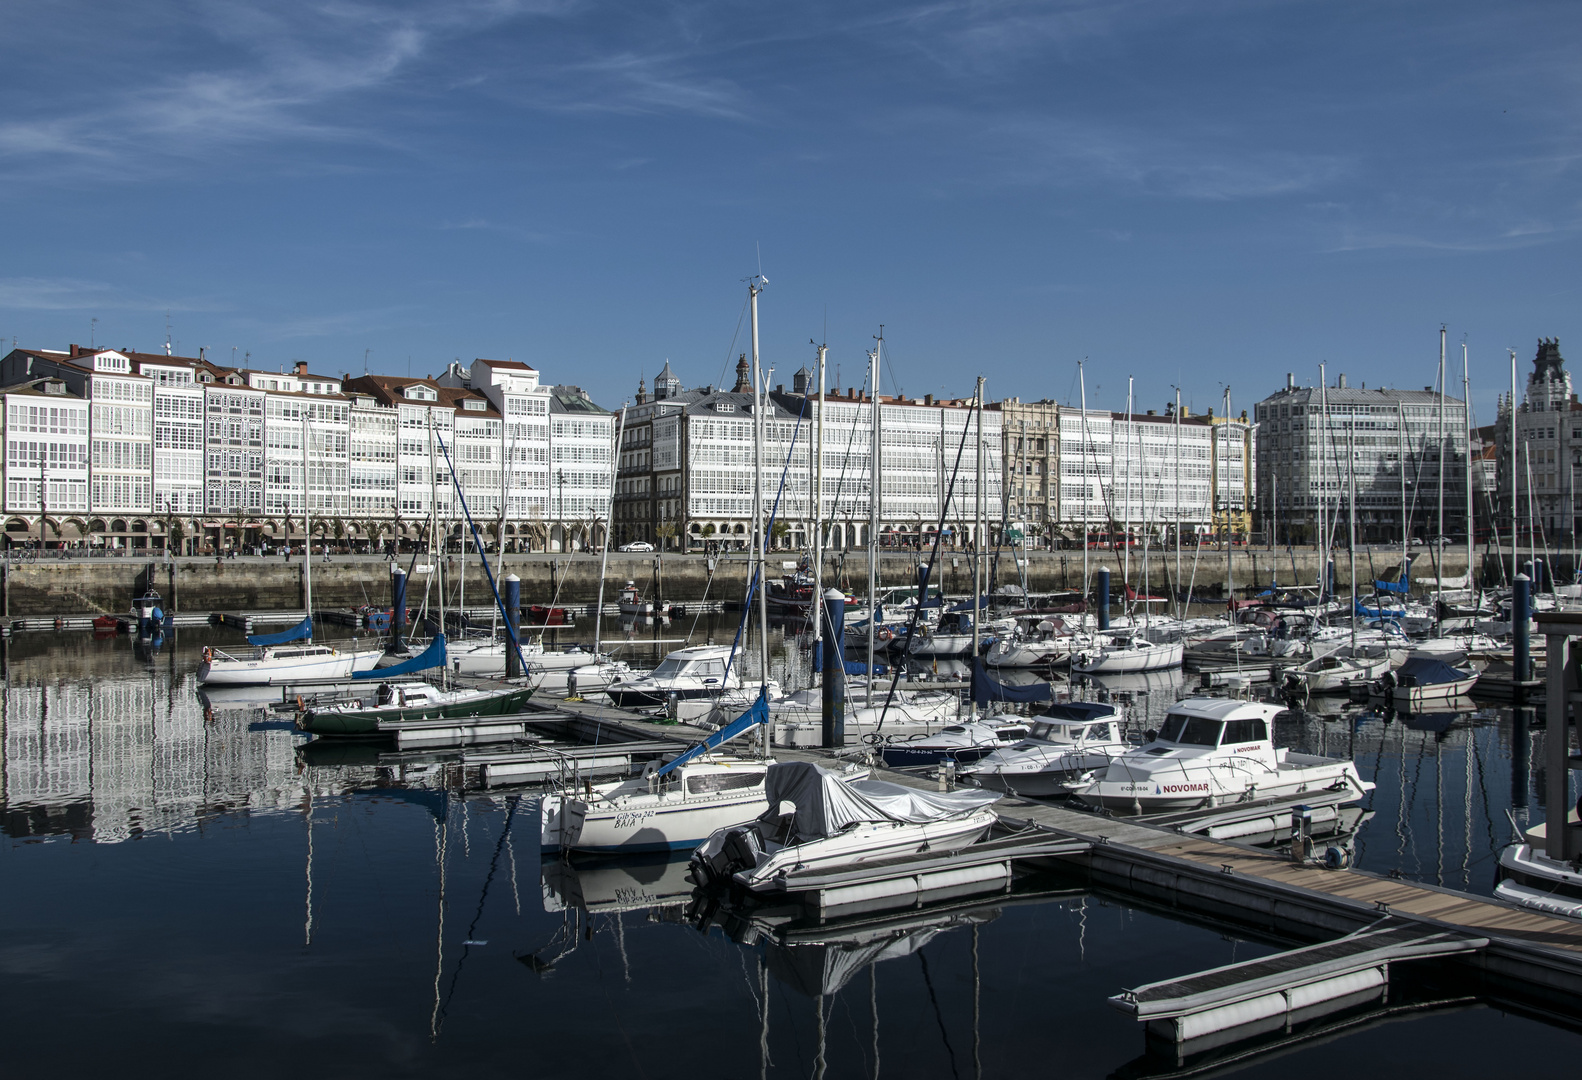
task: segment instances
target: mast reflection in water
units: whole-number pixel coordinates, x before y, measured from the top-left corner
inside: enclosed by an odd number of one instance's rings
[[[540,862],[530,791],[480,796],[444,790],[447,771],[439,756],[373,752],[334,764],[308,765],[285,718],[257,702],[201,701],[192,682],[199,646],[227,638],[183,632],[156,653],[76,634],[25,635],[7,643],[0,768],[0,1006],[7,1018],[6,1067],[15,1076],[153,1071],[170,1076],[276,1077],[282,1068],[332,1076],[555,1076],[617,1073],[649,1077],[920,1077],[1107,1076],[1139,1054],[1140,1030],[1105,1001],[1120,989],[1263,954],[1274,948],[1057,885],[920,913],[874,913],[830,927],[771,911],[711,912],[706,934],[684,917],[695,900],[678,861],[601,864]],[[1281,736],[1310,749],[1351,750],[1380,789],[1358,849],[1365,861],[1482,885],[1488,813],[1499,815],[1536,755],[1514,755],[1508,719],[1458,716],[1445,731],[1418,730],[1392,720],[1293,718]],[[1446,1076],[1500,1074],[1519,1045],[1525,1068],[1560,1075],[1582,1043],[1556,1028],[1478,1008],[1344,1035],[1291,1056],[1246,1061],[1237,1075],[1281,1077],[1410,1068]]]

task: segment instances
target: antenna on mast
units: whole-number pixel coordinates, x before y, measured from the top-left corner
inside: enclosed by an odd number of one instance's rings
[[[171,326],[170,312],[167,309],[165,327],[166,331],[165,350],[165,354],[167,357],[172,355]]]

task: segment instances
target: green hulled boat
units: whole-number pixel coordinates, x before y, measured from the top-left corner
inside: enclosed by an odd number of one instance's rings
[[[447,691],[423,682],[388,682],[378,685],[372,703],[356,702],[308,710],[298,721],[299,728],[319,736],[375,737],[394,733],[392,726],[407,722],[468,719],[509,715],[523,711],[534,692],[531,687],[516,687],[500,690],[463,689]]]

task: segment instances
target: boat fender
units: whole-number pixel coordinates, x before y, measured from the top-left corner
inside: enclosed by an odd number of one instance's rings
[[[63,617],[57,616],[54,621],[54,629],[58,631],[63,628]]]
[[[299,712],[305,712],[305,703],[302,696],[298,695],[296,699],[296,705]]]

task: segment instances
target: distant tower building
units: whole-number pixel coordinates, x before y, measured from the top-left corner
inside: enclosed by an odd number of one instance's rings
[[[646,391],[646,379],[640,378],[639,386],[634,401],[635,405],[642,405],[648,402],[648,398]]]
[[[1516,407],[1515,514],[1524,544],[1531,533],[1534,543],[1575,535],[1579,525],[1575,455],[1582,446],[1582,408],[1572,390],[1572,380],[1560,352],[1557,338],[1540,338],[1523,399]],[[1506,395],[1501,397],[1496,432],[1498,449],[1497,486],[1500,495],[1502,527],[1508,530],[1512,509],[1511,402]]]
[[[681,380],[673,372],[667,359],[661,372],[655,379],[653,400],[658,401],[673,398],[680,394],[682,387]]]
[[[744,353],[740,355],[736,370],[736,383],[731,392],[736,393],[745,393],[752,392],[752,385],[749,365]]]
[[[814,380],[814,373],[804,366],[793,375],[793,393],[797,395],[805,395],[816,392],[813,386]]]

